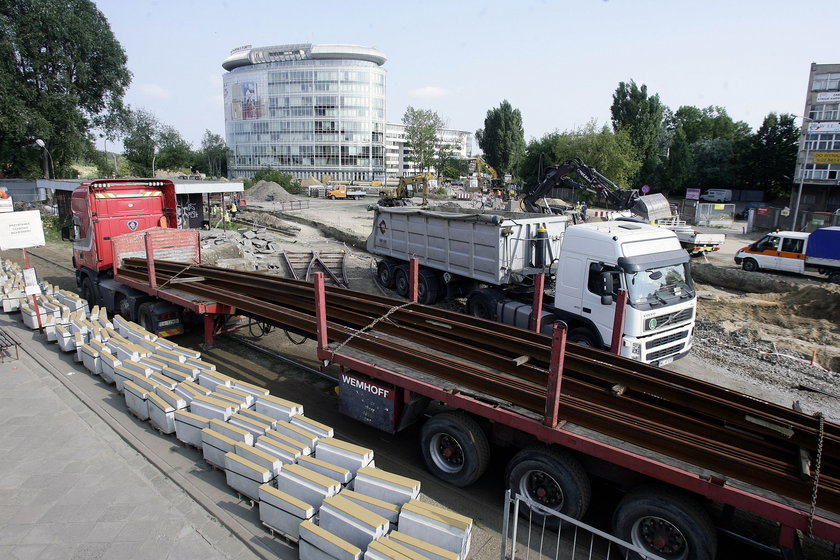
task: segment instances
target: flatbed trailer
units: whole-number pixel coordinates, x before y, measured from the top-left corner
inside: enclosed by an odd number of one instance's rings
[[[550,347],[543,335],[456,314],[411,303],[324,286],[323,275],[316,275],[314,284],[202,267],[192,271],[207,281],[186,283],[183,289],[215,297],[243,311],[316,339],[318,359],[340,367],[340,396],[352,401],[345,413],[394,433],[423,413],[423,401],[436,401],[455,411],[436,415],[422,425],[422,450],[429,469],[442,479],[464,487],[478,476],[463,477],[460,467],[482,455],[486,467],[490,452],[486,436],[522,449],[508,464],[507,485],[529,499],[567,514],[581,516],[588,502],[590,474],[631,489],[613,514],[616,534],[650,551],[676,558],[714,558],[716,530],[705,504],[710,501],[730,511],[741,510],[777,524],[779,549],[786,558],[797,558],[798,531],[840,545],[840,495],[837,484],[838,425],[664,370],[593,349],[574,346],[566,353],[564,328],[554,329]],[[716,420],[695,433],[684,432],[685,440],[703,435],[723,441],[740,441],[746,425],[751,433],[743,439],[749,447],[763,440],[785,457],[765,453],[766,461],[781,464],[783,474],[749,478],[749,470],[764,468],[745,462],[728,471],[713,461],[685,460],[681,448],[664,446],[643,447],[630,443],[628,428],[610,435],[611,414],[587,427],[576,421],[574,411],[560,405],[574,397],[584,407],[587,402],[571,395],[581,386],[582,363],[609,372],[605,403],[614,403],[617,424],[643,395],[674,395],[655,406],[672,412],[674,425],[679,425],[678,411]],[[542,405],[533,399],[518,405],[513,392],[489,393],[459,377],[443,378],[443,371],[452,361],[447,349],[413,348],[394,338],[392,320],[419,336],[418,325],[426,325],[426,340],[447,341],[437,333],[465,331],[477,325],[498,331],[497,339],[487,343],[508,356],[513,344],[527,368],[528,359],[541,364]],[[459,355],[466,372],[492,374],[481,354],[497,350],[478,347]],[[180,263],[160,263],[161,279],[177,276]],[[143,275],[142,262],[129,261],[127,274]],[[663,426],[662,441],[673,441],[679,430],[666,434]],[[359,315],[360,310],[376,308],[371,315]],[[624,387],[611,379],[629,379]],[[652,408],[648,420],[658,415]],[[809,453],[816,463],[808,464]]]

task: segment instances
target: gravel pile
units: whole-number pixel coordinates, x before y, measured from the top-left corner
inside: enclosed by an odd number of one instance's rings
[[[293,200],[296,198],[289,193],[280,185],[275,182],[260,181],[253,186],[245,191],[244,196],[248,201],[286,201]]]

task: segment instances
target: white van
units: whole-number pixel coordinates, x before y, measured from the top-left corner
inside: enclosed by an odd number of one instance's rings
[[[728,189],[709,189],[699,197],[700,199],[708,202],[728,202],[732,200],[732,191]]]

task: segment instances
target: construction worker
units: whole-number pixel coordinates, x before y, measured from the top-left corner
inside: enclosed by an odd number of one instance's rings
[[[581,201],[581,214],[582,221],[586,222],[587,216],[587,205],[585,201]]]

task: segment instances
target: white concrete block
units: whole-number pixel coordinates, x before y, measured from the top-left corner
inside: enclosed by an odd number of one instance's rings
[[[407,502],[418,497],[420,492],[421,481],[408,478],[373,467],[363,467],[357,471],[353,484],[353,489],[358,492],[396,505],[401,506]]]
[[[310,519],[301,523],[299,527],[299,560],[362,560],[363,550],[316,525]]]
[[[286,537],[294,541],[299,540],[299,527],[302,522],[312,519],[316,511],[314,507],[292,496],[280,491],[269,484],[259,486],[259,513],[261,522],[271,529],[277,531]]]
[[[252,499],[257,501],[259,494],[259,487],[263,484],[269,483],[274,477],[273,473],[269,470],[232,452],[230,452],[224,455],[226,479],[228,485],[239,493]]]
[[[147,405],[150,423],[162,432],[166,434],[170,434],[175,432],[175,425],[174,416],[175,408],[157,394],[150,391],[147,395]]]
[[[302,455],[296,459],[297,463],[336,481],[342,484],[347,484],[352,480],[353,474],[349,469],[335,465],[311,456]]]
[[[389,540],[415,552],[430,560],[459,560],[458,554],[447,550],[417,538],[398,531],[392,531],[382,540]]]
[[[330,438],[334,437],[334,429],[327,425],[316,421],[302,414],[291,417],[290,423],[303,428],[314,434],[319,438]]]
[[[263,450],[279,458],[283,464],[293,464],[301,455],[300,451],[298,448],[283,444],[277,440],[266,436],[259,436],[255,442],[255,448]]]
[[[127,407],[131,413],[135,415],[139,419],[144,421],[149,419],[147,400],[148,391],[131,381],[124,382],[124,389],[123,393]]]
[[[276,487],[280,490],[319,509],[323,500],[338,493],[341,487],[337,482],[297,464],[284,465],[276,479]]]
[[[230,377],[213,370],[203,370],[199,372],[198,379],[198,383],[202,386],[214,391],[217,386],[230,386],[232,381]]]
[[[216,418],[211,418],[210,423],[210,427],[211,429],[228,437],[235,441],[243,442],[248,445],[253,445],[254,441],[253,435],[248,431],[231,424],[226,421],[222,421]]]
[[[323,502],[319,511],[319,526],[352,544],[364,550],[373,541],[387,534],[390,527],[388,520],[374,513],[339,495],[327,498]]]
[[[276,419],[288,422],[294,415],[303,414],[303,405],[284,399],[270,395],[266,396],[260,396],[256,398],[255,407],[256,411]]]
[[[311,448],[305,444],[286,435],[275,430],[270,430],[266,432],[265,437],[277,441],[286,446],[293,448],[300,455],[309,455],[311,452]]]
[[[262,449],[248,445],[242,442],[236,442],[236,444],[234,452],[238,455],[261,466],[270,469],[274,477],[279,473],[283,464],[280,458]]]
[[[190,412],[212,419],[227,420],[234,411],[233,406],[230,402],[206,396],[196,396],[189,403]]]
[[[242,410],[249,410],[247,409],[240,409],[240,412],[232,415],[228,420],[229,423],[236,426],[244,429],[250,432],[254,438],[264,435],[267,431],[271,429],[271,426],[248,416],[242,414]]]
[[[174,416],[176,434],[176,438],[180,441],[198,448],[202,448],[202,430],[209,427],[209,419],[182,409],[175,411]]]
[[[202,430],[201,438],[204,459],[210,464],[224,470],[225,453],[233,452],[235,446],[235,441],[228,437],[215,431],[208,427]]]
[[[317,454],[316,444],[318,440],[318,436],[308,430],[290,422],[278,422],[273,431],[280,433],[297,441],[316,451]]]
[[[373,450],[334,438],[324,438],[319,440],[315,453],[315,457],[348,469],[354,473],[361,468],[370,465],[373,460]]]
[[[339,495],[364,508],[369,510],[378,515],[386,519],[391,523],[396,524],[398,520],[400,510],[399,506],[387,502],[358,492],[349,490],[346,488],[339,493]]]
[[[472,527],[473,523],[472,519],[443,508],[424,503],[417,500],[412,500],[404,505],[401,510],[398,522],[398,530],[402,533],[412,536],[455,553],[461,558],[465,558],[469,552]]]

